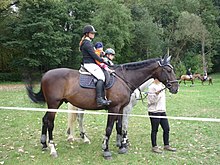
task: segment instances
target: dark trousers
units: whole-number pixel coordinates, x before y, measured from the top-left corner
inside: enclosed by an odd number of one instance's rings
[[[157,145],[157,134],[159,126],[160,124],[163,130],[163,139],[164,145],[169,145],[169,133],[170,129],[169,125],[168,120],[167,118],[156,118],[150,117],[151,125],[151,139],[152,147],[158,146]],[[148,114],[151,116],[166,116],[166,113],[165,112],[159,113],[155,113],[149,112]]]

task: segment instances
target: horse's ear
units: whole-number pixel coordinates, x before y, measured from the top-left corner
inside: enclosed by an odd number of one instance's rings
[[[158,62],[161,67],[164,63],[164,59],[161,57],[159,62]]]
[[[172,56],[168,56],[167,59],[167,63],[170,63],[171,57]]]
[[[164,65],[168,62],[168,58],[169,58],[167,54],[165,54],[162,59],[161,62],[162,65]]]

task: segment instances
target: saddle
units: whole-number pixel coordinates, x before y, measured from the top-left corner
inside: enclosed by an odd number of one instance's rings
[[[97,78],[95,77],[89,72],[85,69],[83,65],[82,64],[79,70],[80,75],[79,82],[80,86],[83,88],[90,88],[94,89],[96,88]],[[105,81],[104,88],[107,89],[111,88],[113,85],[115,81],[115,76],[111,74],[105,70],[103,68],[103,71],[105,75],[106,80]]]

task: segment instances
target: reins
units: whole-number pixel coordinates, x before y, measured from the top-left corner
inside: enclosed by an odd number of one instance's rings
[[[131,92],[131,95],[133,93],[136,88],[137,90],[137,87],[136,87],[125,79],[124,73],[124,69],[122,65],[120,65],[120,67],[122,71],[122,76],[124,77],[119,76],[116,72],[113,72],[113,75],[117,76],[119,78],[124,81],[127,86],[128,87],[130,92]]]
[[[168,89],[172,87],[172,83],[177,83],[178,81],[179,80],[174,80],[172,81],[167,81],[167,83],[165,87],[160,90],[156,92],[155,93],[155,94],[159,94],[161,92],[166,89]],[[143,97],[140,89],[139,87],[138,89],[140,93],[140,97],[142,98],[138,99],[135,100],[141,100],[142,102],[143,105],[144,103],[144,98],[145,100],[149,92],[144,92],[145,95],[143,99]]]

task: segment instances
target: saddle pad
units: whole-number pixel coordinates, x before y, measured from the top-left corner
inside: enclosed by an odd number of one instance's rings
[[[79,83],[81,87],[86,88],[96,88],[96,84],[97,80],[94,76],[90,75],[88,75],[80,74],[80,79]],[[111,74],[109,81],[106,83],[105,81],[105,89],[108,89],[112,87],[115,81],[115,77],[112,75]]]

